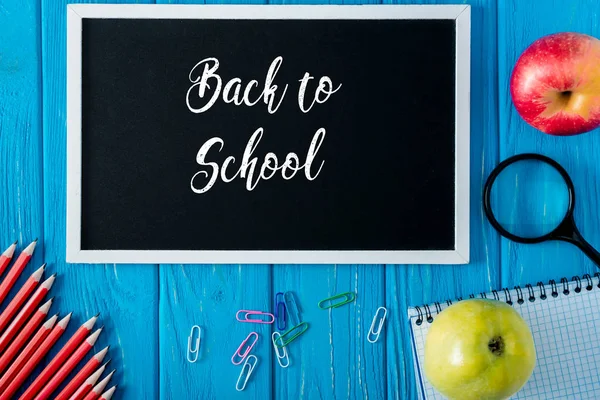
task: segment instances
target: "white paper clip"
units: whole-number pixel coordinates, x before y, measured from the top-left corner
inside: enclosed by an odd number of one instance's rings
[[[191,329],[190,334],[188,337],[187,358],[188,362],[194,363],[198,360],[199,354],[200,345],[201,337],[201,329],[198,325],[194,325]],[[197,328],[198,334],[195,345],[194,349],[192,349],[192,343],[194,332]],[[192,360],[191,355],[196,355]]]
[[[236,391],[242,391],[244,390],[251,375],[258,361],[257,357],[253,355],[249,355],[244,363],[236,384]],[[244,375],[247,365],[248,369],[245,378],[241,387],[240,386],[240,382]],[[255,359],[251,364],[250,359]]]
[[[371,325],[367,336],[367,340],[371,343],[377,342],[381,333],[383,325],[385,321],[387,314],[387,309],[384,307],[379,307],[376,312]],[[375,330],[375,326],[378,318],[380,318],[377,330]],[[380,317],[380,311],[383,310],[383,314]]]
[[[272,342],[279,365],[283,368],[287,368],[288,367],[290,363],[287,351],[287,349],[285,346],[280,349],[276,344],[276,340],[281,337],[281,334],[276,331],[272,333]],[[286,361],[285,366],[282,361],[282,359]],[[281,354],[280,352],[281,349]]]

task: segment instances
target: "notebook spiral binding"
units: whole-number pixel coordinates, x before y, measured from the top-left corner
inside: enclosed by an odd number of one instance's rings
[[[561,294],[565,296],[569,295],[571,290],[579,294],[583,289],[590,291],[595,287],[600,289],[600,272],[596,272],[593,277],[589,274],[585,274],[580,277],[575,275],[570,281],[566,278],[561,278],[559,283],[552,279],[545,286],[543,282],[539,282],[534,286],[528,283],[523,290],[520,286],[516,286],[512,289],[503,288],[499,290],[491,290],[492,298],[499,301],[503,301],[514,307],[513,294],[517,304],[521,305],[527,301],[531,302],[535,302],[538,298],[543,301],[547,299],[546,286],[550,287],[550,296],[556,298]],[[420,325],[425,321],[432,323],[434,319],[433,315],[439,314],[444,307],[438,301],[432,304],[413,307],[417,313],[416,325]],[[477,295],[481,298],[488,298],[488,294],[482,292]],[[452,300],[445,300],[445,306],[447,307],[453,304]],[[476,294],[470,294],[468,298],[477,298]],[[463,297],[459,297],[453,301],[461,301]],[[594,285],[594,278],[597,279]],[[576,285],[572,288],[572,284]],[[538,295],[536,298],[536,291]]]

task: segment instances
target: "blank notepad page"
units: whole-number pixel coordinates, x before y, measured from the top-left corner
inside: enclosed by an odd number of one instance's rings
[[[510,399],[600,399],[600,290],[597,277],[575,282],[558,283],[553,287],[549,285],[541,287],[536,286],[521,290],[499,291],[485,295],[489,299],[512,300],[514,307],[527,322],[533,334],[537,355],[536,367],[530,379],[519,393]],[[436,312],[448,306],[432,305],[409,309],[409,318],[416,371],[417,389],[420,399],[445,399],[427,381],[422,370],[425,339],[430,325],[427,321],[427,316],[431,315],[435,319]],[[547,296],[544,301],[540,295],[545,292]],[[536,300],[529,301],[532,292]],[[565,287],[569,289],[568,294],[563,293]],[[522,305],[517,300],[522,298]],[[416,323],[422,319],[422,324]],[[590,282],[592,287],[588,290]],[[552,296],[554,290],[556,297]]]

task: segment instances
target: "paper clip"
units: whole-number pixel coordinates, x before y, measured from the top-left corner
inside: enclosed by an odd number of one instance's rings
[[[294,293],[289,291],[284,293],[284,300],[287,312],[289,316],[290,322],[293,326],[299,325],[301,321],[300,320],[300,309],[295,299]]]
[[[284,295],[282,292],[278,292],[275,296],[275,305],[274,314],[276,321],[276,328],[279,330],[285,330],[287,321],[286,314],[286,306],[284,300]],[[281,298],[281,300],[278,299]]]
[[[276,344],[276,340],[278,340],[281,336],[282,335],[278,332],[273,332],[272,335],[272,342],[274,347],[277,360],[281,368],[286,368],[288,367],[290,363],[287,351],[287,349],[285,346],[281,348],[282,352],[280,354],[280,349]],[[281,360],[285,360],[286,364],[284,365]]]
[[[251,332],[246,338],[240,345],[232,357],[231,360],[234,365],[238,365],[242,363],[246,357],[250,352],[258,340],[260,336],[255,332]],[[256,336],[254,340],[246,349],[243,354],[239,352],[244,346],[249,341],[252,336]],[[240,358],[238,362],[236,359],[236,356]]]
[[[271,324],[275,321],[275,317],[273,314],[260,311],[248,310],[239,310],[236,314],[236,320],[240,322],[249,323],[267,324]],[[256,315],[265,316],[269,318],[269,320],[259,319],[249,319],[248,317],[252,315]],[[240,314],[244,314],[241,319]]]
[[[367,336],[367,340],[371,343],[376,343],[379,338],[381,331],[387,315],[387,309],[384,307],[379,307],[376,312],[371,325]],[[381,309],[383,312],[378,325],[377,330],[375,330],[375,325],[377,320],[380,313]]]
[[[303,322],[293,327],[287,331],[280,335],[281,336],[274,341],[275,346],[280,347],[280,348],[285,347],[294,340],[305,332],[309,328],[308,323]],[[291,336],[288,338],[286,337]]]
[[[237,381],[236,386],[236,391],[242,391],[244,390],[251,375],[257,364],[258,360],[256,356],[250,354],[247,358],[243,366]],[[248,365],[248,370],[245,378],[241,387],[240,386],[240,381],[244,375],[245,370]],[[250,361],[252,359],[254,360],[251,364]]]
[[[336,295],[323,300],[318,303],[318,308],[323,309],[336,308],[349,303],[355,300],[355,293],[351,292],[347,292],[340,294]],[[340,299],[344,298],[345,300],[335,303],[334,304],[334,300]],[[331,304],[325,305],[328,301]]]
[[[198,325],[194,325],[191,329],[190,334],[188,337],[187,358],[188,362],[193,363],[194,363],[198,360],[201,337],[201,329]],[[191,348],[193,336],[194,336],[194,332],[197,328],[198,332],[198,335],[196,341],[196,343],[194,349]],[[195,353],[195,358],[191,359],[190,355],[194,355]]]

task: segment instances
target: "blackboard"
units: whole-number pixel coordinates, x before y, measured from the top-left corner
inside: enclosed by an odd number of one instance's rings
[[[73,262],[314,263],[344,262],[353,263],[463,263],[468,261],[468,128],[469,6],[127,6],[71,5],[68,11],[69,41],[68,260]]]

